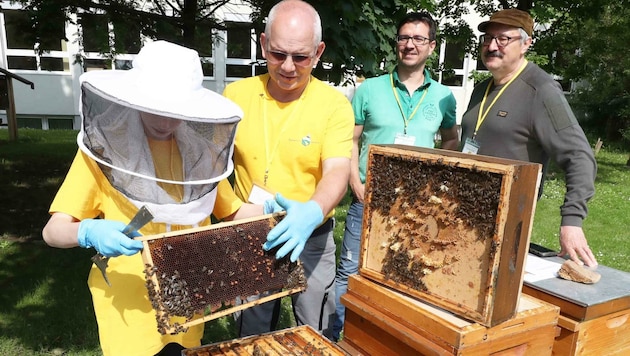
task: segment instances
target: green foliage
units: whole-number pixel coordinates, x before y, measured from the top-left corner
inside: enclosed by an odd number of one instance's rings
[[[630,139],[630,58],[624,50],[630,41],[630,9],[624,1],[602,0],[586,2],[572,2],[564,0],[552,0],[534,3],[530,0],[503,0],[498,2],[491,0],[352,0],[335,2],[318,0],[310,2],[321,14],[327,49],[314,75],[335,83],[341,83],[352,74],[370,77],[392,68],[395,63],[393,41],[397,21],[409,10],[429,10],[441,25],[437,40],[460,44],[462,57],[466,51],[475,56],[478,49],[473,30],[462,18],[473,10],[485,17],[500,9],[514,7],[528,11],[534,16],[537,26],[534,45],[528,57],[550,73],[580,84],[574,96],[574,106],[591,129],[600,129],[607,139]],[[215,16],[216,10],[228,4],[228,0],[202,0],[181,2],[125,0],[121,1],[17,0],[28,12],[23,21],[24,33],[33,36],[32,41],[40,44],[38,50],[44,52],[52,49],[64,35],[60,23],[71,20],[66,14],[80,10],[88,16],[103,12],[106,20],[114,24],[116,29],[115,38],[100,38],[100,51],[109,56],[126,51],[133,52],[138,49],[140,36],[167,39],[196,49],[201,53],[209,53],[213,42],[210,33],[212,28],[224,28],[225,24]],[[252,19],[259,33],[262,29],[264,17],[277,0],[243,0],[254,8]],[[443,71],[446,78],[453,68],[436,66],[436,57],[431,57],[429,67],[436,71]],[[86,42],[94,39],[81,39],[80,48]],[[484,77],[476,73],[472,75],[477,80]]]
[[[342,83],[352,74],[369,77],[381,74],[392,67],[395,62],[395,55],[394,50],[397,21],[410,9],[432,9],[434,6],[431,0],[412,1],[408,0],[366,1],[353,1],[330,2],[326,1],[310,1],[319,13],[322,20],[323,32],[323,39],[326,44],[326,48],[319,66],[315,69],[314,73],[318,78],[323,79],[336,83]],[[277,1],[251,1],[253,6],[261,10],[252,14],[252,19],[259,31],[264,30],[263,21],[269,10]]]
[[[223,27],[223,23],[215,17],[215,12],[230,1],[224,0],[203,0],[179,2],[160,0],[139,1],[135,0],[107,1],[88,0],[79,2],[71,0],[16,0],[26,11],[28,15],[23,21],[22,25],[26,29],[25,34],[30,37],[31,42],[40,44],[37,50],[42,53],[57,49],[60,39],[66,39],[62,24],[66,22],[73,23],[73,19],[68,15],[79,10],[87,18],[101,17],[106,22],[113,23],[115,28],[115,38],[108,38],[107,33],[97,41],[100,52],[108,57],[112,57],[116,53],[133,53],[138,51],[141,37],[169,40],[198,50],[203,53],[208,53],[211,45],[210,36],[210,29]],[[79,46],[83,48],[84,42],[92,39],[79,38]]]
[[[474,80],[474,84],[476,85],[491,77],[492,76],[490,72],[482,72],[475,70],[473,71],[472,71],[469,77],[469,79],[473,79]]]
[[[624,50],[630,40],[630,32],[626,31],[630,24],[630,10],[624,2],[619,2],[602,0],[597,2],[585,2],[565,4],[565,8],[557,5],[552,12],[549,4],[546,9],[549,14],[554,16],[549,22],[546,31],[540,33],[540,38],[535,45],[536,50],[547,55],[550,63],[543,67],[550,72],[577,83],[577,87],[572,96],[572,105],[579,114],[583,124],[590,130],[597,130],[600,135],[608,140],[617,140],[624,139],[630,143],[630,58]]]
[[[527,58],[552,74],[560,77],[564,83],[574,83],[574,89],[571,96],[571,104],[583,126],[610,141],[630,142],[630,68],[630,58],[624,50],[630,40],[630,9],[624,1],[603,0],[584,2],[574,2],[562,0],[552,0],[534,3],[526,0],[517,1],[500,1],[500,8],[515,7],[530,12],[535,19],[536,29],[534,36],[534,43]],[[492,1],[443,0],[439,3],[470,3],[480,14],[488,16],[497,9]],[[472,77],[476,80],[483,79],[482,75],[474,73]]]

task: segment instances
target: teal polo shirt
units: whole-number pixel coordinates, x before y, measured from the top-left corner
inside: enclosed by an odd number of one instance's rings
[[[425,83],[413,93],[409,93],[404,85],[399,79],[396,69],[392,73],[395,90],[392,88],[390,74],[383,75],[365,80],[356,90],[352,100],[352,105],[355,117],[355,125],[363,125],[363,131],[360,144],[359,167],[361,181],[365,183],[365,178],[368,150],[369,144],[393,144],[397,134],[404,132],[405,122],[401,111],[401,107],[407,120],[407,135],[415,137],[414,146],[433,148],[435,135],[440,129],[447,129],[456,124],[456,101],[450,89],[432,79],[429,71],[425,69]],[[413,116],[411,116],[420,100],[423,100]],[[400,108],[393,91],[396,90],[400,104]]]

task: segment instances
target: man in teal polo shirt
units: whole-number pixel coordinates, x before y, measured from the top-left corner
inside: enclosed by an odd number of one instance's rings
[[[354,196],[347,215],[341,254],[336,276],[336,317],[333,327],[333,338],[338,341],[344,323],[345,309],[338,298],[346,292],[348,276],[357,273],[363,210],[365,179],[368,150],[369,144],[400,144],[433,148],[435,144],[435,135],[439,130],[441,137],[441,149],[458,150],[459,138],[456,123],[456,101],[450,89],[432,79],[425,65],[428,58],[434,51],[436,44],[436,23],[427,12],[413,12],[408,14],[399,22],[396,40],[398,64],[392,73],[365,80],[358,88],[352,100],[355,119],[351,164],[350,185]]]

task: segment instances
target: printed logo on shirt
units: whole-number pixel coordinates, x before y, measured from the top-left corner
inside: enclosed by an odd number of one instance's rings
[[[422,112],[422,116],[424,120],[432,121],[438,119],[438,111],[434,104],[428,104],[424,106],[423,107]]]
[[[497,112],[497,116],[505,118],[506,116],[507,118],[508,112],[501,110],[500,110]]]
[[[317,140],[317,137],[313,137],[310,133],[306,134],[300,138],[296,132],[296,136],[288,139],[288,142],[290,142],[294,144],[297,144],[303,147],[310,147],[316,145],[321,145],[321,141]]]

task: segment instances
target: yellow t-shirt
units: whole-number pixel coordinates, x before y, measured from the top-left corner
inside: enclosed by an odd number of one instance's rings
[[[156,173],[157,178],[175,181],[184,181],[183,166],[180,152],[174,137],[167,140],[157,140],[149,138],[147,140],[150,148]],[[184,187],[183,185],[158,182],[157,184],[163,189],[177,202],[181,202],[183,198]]]
[[[236,131],[234,155],[235,172],[234,191],[239,198],[246,202],[254,183],[272,193],[280,192],[287,198],[299,201],[307,201],[314,194],[317,183],[322,179],[322,164],[325,159],[336,157],[351,158],[354,117],[350,103],[342,93],[313,77],[299,100],[288,103],[279,103],[272,98],[266,89],[269,74],[240,80],[227,86],[223,94],[239,105],[245,114]],[[218,219],[231,214],[218,206],[213,210]],[[218,196],[227,196],[228,184],[219,184]]]
[[[92,295],[94,308],[98,325],[100,342],[104,355],[153,355],[161,350],[163,346],[171,342],[176,342],[188,348],[198,346],[203,335],[203,324],[191,327],[187,332],[174,335],[161,335],[157,330],[157,323],[154,310],[151,306],[145,284],[144,267],[140,253],[132,256],[122,256],[109,259],[108,276],[112,286],[107,286],[98,268],[93,264],[88,279],[88,284]],[[80,220],[99,216],[111,220],[115,220],[128,223],[137,210],[126,198],[112,187],[95,162],[79,150],[68,173],[49,210],[51,212],[63,212]],[[166,232],[165,224],[149,223],[138,231],[145,236]],[[180,230],[192,226],[171,226],[171,230]],[[210,225],[210,218],[201,221],[200,225]]]

